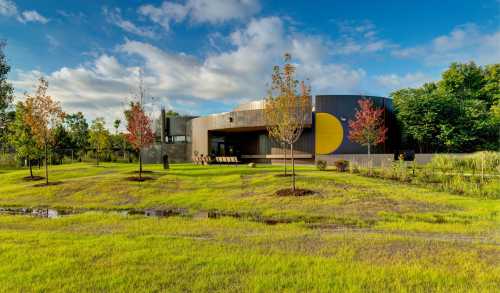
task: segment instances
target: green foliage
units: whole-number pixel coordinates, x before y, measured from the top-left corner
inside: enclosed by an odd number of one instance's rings
[[[65,124],[67,128],[70,139],[70,144],[65,147],[72,148],[79,158],[82,158],[86,150],[89,145],[89,133],[88,124],[82,112],[78,112],[65,116]]]
[[[13,94],[14,90],[11,84],[8,82],[7,77],[10,70],[10,66],[7,63],[6,57],[4,53],[4,47],[6,46],[6,42],[0,41],[0,113],[3,113],[10,105],[13,99]]]
[[[96,154],[96,163],[99,164],[99,158],[102,154],[102,152],[110,146],[110,136],[109,132],[105,127],[105,122],[103,118],[99,117],[93,121],[89,131],[89,142],[94,149]]]
[[[10,67],[7,63],[6,57],[4,53],[4,48],[6,44],[4,41],[0,41],[0,151],[3,151],[6,147],[9,135],[8,130],[8,126],[10,122],[14,120],[14,113],[7,111],[12,102],[13,98],[14,89],[7,79]]]
[[[316,168],[321,171],[325,171],[327,168],[327,162],[323,160],[317,160],[316,163]]]
[[[453,63],[448,70],[443,73],[442,80],[436,83],[426,84],[420,88],[412,89],[403,89],[390,93],[394,100],[395,111],[408,145],[416,144],[420,152],[446,151],[451,152],[470,152],[480,150],[497,150],[500,146],[500,120],[497,115],[500,93],[500,86],[498,80],[500,63],[484,67],[477,66],[473,62],[466,64]]]
[[[33,158],[38,157],[41,151],[37,146],[36,142],[31,131],[30,127],[26,124],[24,114],[25,116],[25,105],[21,102],[16,103],[15,120],[9,124],[9,130],[10,134],[9,139],[10,144],[14,147],[16,151],[16,155],[18,159]]]

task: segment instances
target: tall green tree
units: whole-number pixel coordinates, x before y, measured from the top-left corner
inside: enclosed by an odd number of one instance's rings
[[[483,68],[471,62],[466,64],[454,63],[444,72],[440,81],[428,84],[416,89],[402,89],[391,93],[398,121],[410,145],[415,144],[420,152],[446,151],[451,152],[467,152],[491,149],[498,149],[500,136],[499,123],[495,118],[495,113],[494,109],[498,103],[500,94],[499,73],[499,64],[490,65]]]
[[[7,77],[10,70],[11,69],[7,62],[6,57],[4,53],[4,49],[6,45],[6,41],[0,41],[0,149],[5,147],[7,142],[8,132],[8,124],[14,120],[14,112],[8,112],[8,109],[11,104],[13,99],[13,95],[14,91],[12,85],[8,82]]]
[[[87,149],[89,145],[89,126],[82,112],[78,112],[66,116],[65,121],[68,131],[71,142],[71,147],[77,155],[79,160],[84,156]]]
[[[109,132],[105,127],[105,123],[104,118],[100,117],[92,121],[89,133],[89,141],[92,147],[94,148],[96,157],[96,165],[99,166],[99,159],[103,151],[104,150],[109,147],[110,143],[110,136]]]
[[[25,120],[26,110],[26,106],[21,102],[16,103],[15,120],[9,126],[10,133],[9,140],[10,144],[14,147],[16,151],[16,155],[18,159],[26,159],[27,163],[29,167],[30,177],[33,178],[32,165],[32,159],[39,156],[40,151],[36,144],[36,141],[33,135],[29,126]]]

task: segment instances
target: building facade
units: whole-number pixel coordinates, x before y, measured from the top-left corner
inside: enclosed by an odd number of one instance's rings
[[[198,117],[178,116],[168,117],[163,114],[160,118],[159,142],[146,152],[145,162],[160,162],[163,154],[167,154],[171,162],[181,162],[190,161],[196,156],[237,156],[241,161],[266,162],[278,162],[284,160],[284,146],[270,138],[267,133],[264,115],[264,101],[257,101],[241,105],[230,112]],[[326,159],[330,156],[342,154],[366,154],[367,148],[348,140],[348,121],[354,118],[358,104],[358,100],[365,98],[372,100],[376,106],[385,109],[384,114],[385,123],[389,130],[387,142],[376,147],[373,153],[382,153],[391,154],[396,148],[398,135],[394,120],[391,99],[380,97],[352,95],[317,95],[315,99],[315,104],[312,111],[308,116],[302,135],[294,145],[294,157],[299,161],[311,163],[318,159]],[[290,156],[289,149],[286,157]]]

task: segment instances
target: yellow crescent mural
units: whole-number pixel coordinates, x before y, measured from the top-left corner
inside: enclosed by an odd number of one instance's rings
[[[343,140],[343,128],[341,122],[334,116],[330,114],[326,113],[316,113],[315,118],[315,146],[316,154],[324,155],[329,154],[333,152],[338,149],[341,144]]]

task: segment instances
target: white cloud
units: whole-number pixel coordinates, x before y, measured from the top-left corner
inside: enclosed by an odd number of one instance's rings
[[[339,22],[338,24],[341,35],[339,39],[334,42],[333,47],[332,54],[339,55],[344,55],[366,53],[373,53],[395,47],[390,41],[382,39],[378,36],[378,32],[376,27],[372,22],[368,21],[361,22],[361,23],[349,21]]]
[[[498,62],[500,59],[500,31],[488,33],[481,32],[479,28],[474,24],[469,24],[456,27],[448,34],[439,36],[435,38],[429,43],[413,47],[394,49],[392,55],[401,58],[410,58],[421,59],[428,65],[446,65],[454,61],[463,62],[474,61],[480,64],[486,64]]]
[[[17,15],[17,8],[14,2],[13,2],[9,0],[0,0],[0,15],[8,16],[12,16]]]
[[[103,13],[106,18],[108,22],[122,29],[127,32],[141,36],[151,38],[155,38],[155,32],[150,28],[139,27],[132,22],[128,20],[123,19],[120,8],[109,9],[105,7],[103,9]]]
[[[408,73],[404,75],[393,74],[381,75],[375,76],[375,80],[381,85],[386,88],[390,90],[401,88],[406,88],[410,87],[413,88],[418,87],[424,84],[424,83],[433,81],[433,78],[421,72],[414,73]]]
[[[44,24],[46,24],[49,20],[45,17],[40,14],[36,11],[32,10],[28,11],[24,11],[18,16],[18,20],[23,23],[32,22],[38,22]]]
[[[188,0],[183,4],[165,1],[159,6],[147,5],[140,6],[138,10],[140,14],[150,18],[150,20],[160,25],[168,31],[172,22],[180,22],[188,20],[194,23],[209,23],[214,24],[237,19],[244,19],[249,17],[260,11],[260,4],[258,0],[221,0],[217,1],[211,0]]]
[[[233,48],[219,53],[209,55],[201,59],[187,54],[168,52],[145,42],[126,40],[115,52],[120,56],[100,55],[92,64],[71,68],[64,67],[48,75],[51,94],[63,101],[63,106],[69,111],[83,111],[92,118],[103,115],[103,108],[112,112],[108,115],[112,119],[121,113],[123,101],[137,84],[138,68],[125,65],[119,61],[118,57],[143,67],[145,84],[151,96],[163,98],[167,96],[178,105],[191,105],[193,101],[205,100],[234,102],[262,98],[266,93],[266,84],[270,82],[272,66],[281,63],[283,52],[290,52],[294,58],[300,79],[310,78],[314,92],[347,92],[357,89],[359,83],[365,76],[365,71],[361,69],[353,69],[346,65],[328,62],[328,43],[318,36],[297,35],[287,31],[281,18],[273,17],[251,20],[246,27],[235,31],[227,37]],[[14,82],[17,90],[31,89],[37,72],[24,72]],[[186,109],[175,109],[186,112],[192,112],[193,106],[186,106]]]
[[[46,37],[50,49],[53,50],[61,46],[61,45],[60,41],[53,36],[49,34],[47,34]]]
[[[13,17],[15,16],[18,21],[23,23],[32,22],[36,22],[44,24],[48,23],[50,19],[48,19],[36,11],[32,10],[28,10],[20,12],[19,11],[15,3],[9,0],[0,0],[0,14],[9,17]]]

